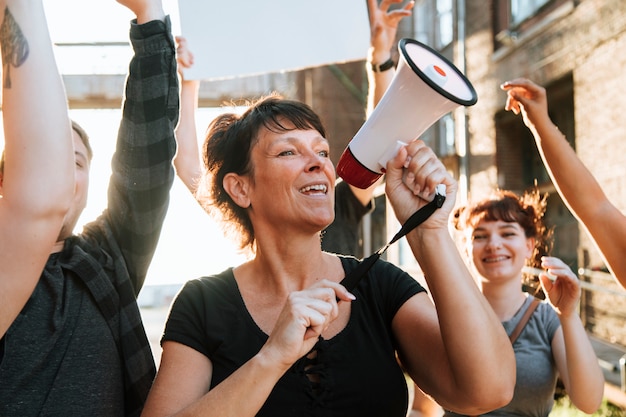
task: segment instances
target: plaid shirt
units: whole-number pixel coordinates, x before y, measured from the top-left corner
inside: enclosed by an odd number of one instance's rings
[[[175,57],[175,44],[171,34],[170,19],[163,21],[154,21],[141,25],[131,22],[130,38],[135,54],[131,61],[126,86],[123,116],[118,135],[117,147],[112,162],[112,172],[108,194],[108,207],[97,220],[85,226],[83,234],[67,239],[59,260],[64,275],[75,274],[84,282],[105,318],[119,349],[123,366],[126,416],[139,416],[155,374],[155,366],[149,343],[142,324],[136,298],[144,282],[148,268],[155,251],[168,206],[170,189],[175,178],[171,162],[176,150],[174,129],[178,120],[179,106],[178,82]]]

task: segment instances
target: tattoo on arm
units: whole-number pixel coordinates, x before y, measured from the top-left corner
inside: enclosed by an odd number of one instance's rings
[[[10,67],[13,66],[17,68],[25,62],[29,54],[29,46],[27,41],[19,26],[6,6],[4,13],[4,18],[0,27],[0,45],[2,52],[2,58],[4,78],[3,83],[4,88],[11,88]]]

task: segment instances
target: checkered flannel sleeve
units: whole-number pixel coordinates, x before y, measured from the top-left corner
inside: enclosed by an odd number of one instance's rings
[[[154,21],[143,25],[131,24],[130,37],[135,54],[130,63],[123,106],[123,117],[119,128],[116,151],[112,161],[112,174],[109,186],[108,203],[109,223],[123,256],[136,296],[142,286],[156,247],[169,203],[169,193],[175,176],[172,161],[176,148],[174,131],[179,116],[179,94],[175,55],[175,44],[171,34],[171,26],[169,17],[162,21]]]

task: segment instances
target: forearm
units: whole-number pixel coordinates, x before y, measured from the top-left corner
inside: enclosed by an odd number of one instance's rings
[[[585,222],[591,219],[597,214],[595,210],[599,207],[597,203],[607,199],[597,181],[580,159],[565,137],[546,115],[540,120],[535,122],[532,131],[540,154],[544,163],[555,186],[566,203],[572,211],[581,221]]]
[[[175,415],[176,417],[197,416],[208,417],[212,416],[227,417],[238,417],[255,416],[266,401],[274,387],[284,372],[260,352],[196,402]]]
[[[127,80],[123,116],[119,131],[116,151],[113,157],[108,203],[108,218],[126,261],[131,276],[135,281],[136,289],[140,288],[156,246],[169,202],[169,193],[174,177],[172,161],[175,151],[174,129],[178,120],[179,103],[178,84],[174,51],[174,42],[170,32],[169,18],[165,22],[153,21],[143,25],[131,25],[131,40],[135,53],[130,65],[130,70]]]
[[[2,111],[6,158],[2,180],[2,196],[0,204],[0,337],[2,337],[27,302],[37,283],[53,245],[57,238],[64,218],[71,203],[74,190],[74,155],[64,89],[55,62],[41,0],[0,2],[2,21],[0,33],[3,55],[3,84]]]
[[[620,210],[611,203],[595,178],[583,163],[560,131],[553,124],[546,116],[532,129],[540,154],[556,188],[568,207],[574,215],[585,227],[594,241],[612,272],[622,284],[626,287],[626,265],[623,261],[623,255],[626,248],[626,218]]]
[[[176,155],[174,159],[174,164],[177,174],[192,193],[196,193],[197,183],[201,174],[201,164],[198,145],[195,114],[197,110],[197,106],[199,89],[199,81],[195,80],[182,80],[181,85],[180,120],[176,129],[177,151]]]
[[[381,64],[386,61],[391,57],[390,51],[379,51],[371,47],[368,53],[368,59],[366,63],[366,69],[368,80],[368,91],[366,113],[366,119],[370,116],[382,98],[387,89],[391,83],[395,74],[395,69],[391,69],[386,71],[378,72],[373,71],[371,65],[372,63]]]
[[[136,4],[142,6],[138,8],[132,7],[133,10],[136,15],[136,20],[138,24],[143,24],[155,20],[164,20],[165,14],[161,2],[151,1],[153,2],[137,3]]]
[[[74,190],[74,158],[66,96],[62,80],[57,69],[41,0],[3,2],[2,44],[3,58],[3,113],[6,161],[4,176],[7,180],[3,187],[4,204],[11,204],[21,215],[28,215],[38,219],[48,218],[60,220],[68,209]]]
[[[407,236],[410,245],[423,272],[436,307],[442,337],[450,367],[453,372],[452,381],[459,393],[464,392],[471,398],[480,399],[489,398],[502,405],[509,401],[515,382],[515,358],[510,343],[504,329],[472,278],[447,230],[423,230],[418,229]]]
[[[601,404],[604,388],[604,377],[599,365],[596,355],[578,315],[572,313],[569,317],[561,319],[566,359],[567,376],[562,375],[568,395],[576,407],[589,414],[594,413]]]

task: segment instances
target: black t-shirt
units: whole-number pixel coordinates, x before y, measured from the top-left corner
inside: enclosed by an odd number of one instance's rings
[[[417,281],[399,268],[380,259],[368,274],[353,291],[356,297],[351,306],[351,314],[348,324],[339,334],[328,340],[320,340],[314,349],[318,356],[312,363],[304,357],[282,376],[257,416],[285,416],[360,416],[405,417],[408,404],[407,384],[396,358],[396,348],[391,326],[392,320],[399,308],[412,296],[425,290]],[[173,304],[162,341],[175,341],[193,348],[210,358],[213,368],[211,389],[259,352],[268,337],[256,324],[246,309],[231,268],[218,275],[190,281],[182,289]],[[358,262],[354,257],[341,257],[344,269],[348,273]],[[313,384],[304,369],[310,367],[319,379],[319,383]]]

